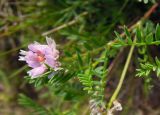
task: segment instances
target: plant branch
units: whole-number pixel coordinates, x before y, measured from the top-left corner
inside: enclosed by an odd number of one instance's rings
[[[120,90],[122,86],[122,84],[123,82],[128,68],[130,60],[131,60],[131,56],[132,56],[135,45],[136,44],[133,44],[131,47],[127,60],[124,67],[123,71],[121,75],[120,80],[116,89],[114,93],[111,98],[107,107],[107,109],[111,109],[109,108],[111,107],[113,102],[117,97]],[[142,22],[150,17],[150,16],[154,11],[155,9],[158,5],[158,3],[157,3],[153,5],[144,15],[138,22],[129,28],[129,32],[130,31],[136,27]],[[109,70],[108,73],[110,73],[110,71],[111,71],[113,67],[116,63],[115,63],[118,58],[115,58],[115,62],[114,60],[113,63],[109,66]],[[122,33],[121,36],[124,36],[124,33]],[[135,43],[136,39],[134,39],[134,43]],[[123,50],[124,49],[121,49],[121,53]],[[119,57],[119,55],[116,56]],[[116,42],[115,40],[114,42]]]
[[[114,100],[116,99],[121,88],[126,74],[127,72],[128,67],[130,63],[131,58],[134,50],[135,45],[133,44],[130,49],[127,59],[126,63],[125,64],[124,68],[121,75],[120,80],[117,87],[110,100],[108,105],[107,109],[111,109],[110,108]],[[137,39],[134,39],[134,43],[136,40]]]

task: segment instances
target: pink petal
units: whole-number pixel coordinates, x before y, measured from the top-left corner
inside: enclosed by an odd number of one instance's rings
[[[28,51],[27,55],[25,57],[26,62],[30,68],[31,67],[34,68],[40,66],[41,64],[37,59],[37,54],[33,53],[32,51]]]
[[[32,51],[33,52],[37,52],[43,54],[44,54],[45,50],[48,46],[46,45],[40,45],[35,43],[33,44],[28,45],[28,49]]]
[[[42,65],[42,66],[35,68],[27,72],[29,75],[30,76],[33,78],[35,78],[42,74],[46,71],[47,67],[46,69],[45,65]]]
[[[55,49],[53,50],[50,48],[46,48],[45,55],[46,58],[50,56],[51,57],[55,60],[59,58],[59,51]]]
[[[37,56],[36,54],[31,51],[28,51],[27,55],[25,56],[27,60],[30,60],[35,61]]]
[[[56,49],[56,44],[54,40],[48,37],[46,37],[46,40],[49,47],[53,49]]]
[[[41,66],[41,63],[37,61],[26,61],[29,67],[35,68]]]
[[[47,57],[45,63],[51,67],[55,69],[59,67],[60,65],[60,63],[56,60],[55,60],[52,58]]]

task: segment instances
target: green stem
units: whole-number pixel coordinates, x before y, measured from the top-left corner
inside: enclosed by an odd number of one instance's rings
[[[114,93],[111,98],[107,107],[107,109],[111,109],[109,108],[111,107],[113,102],[117,97],[122,86],[125,76],[127,72],[128,67],[130,63],[131,58],[134,50],[135,45],[133,44],[130,49],[127,59],[126,63],[125,64],[124,68],[121,75],[120,80],[116,89]],[[134,39],[134,43],[136,40],[137,39]]]

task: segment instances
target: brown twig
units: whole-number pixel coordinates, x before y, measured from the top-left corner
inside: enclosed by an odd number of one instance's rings
[[[57,27],[52,29],[48,31],[43,33],[42,36],[46,36],[50,34],[60,30],[67,27],[72,25],[78,22],[79,18],[79,17],[84,16],[88,14],[88,12],[83,12],[83,13],[76,17],[75,18],[75,19],[69,22]]]

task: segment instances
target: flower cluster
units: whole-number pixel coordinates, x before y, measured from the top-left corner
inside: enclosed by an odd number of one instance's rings
[[[59,56],[59,52],[56,48],[56,44],[54,40],[50,38],[46,37],[47,44],[45,45],[41,44],[37,42],[35,42],[32,44],[28,45],[28,47],[29,51],[20,50],[19,62],[20,61],[25,61],[28,65],[28,66],[32,68],[31,70],[27,72],[32,78],[35,78],[39,76],[45,72],[46,70],[47,72],[47,66],[51,67],[52,68],[56,71],[57,71],[60,65],[60,62],[58,60]]]

